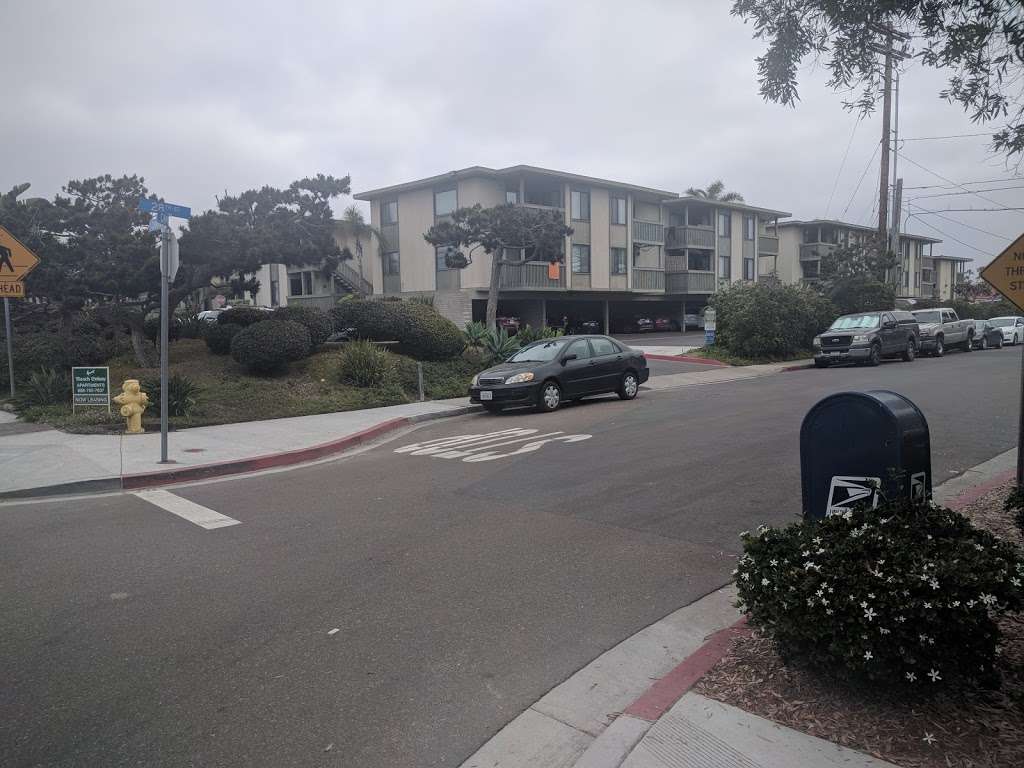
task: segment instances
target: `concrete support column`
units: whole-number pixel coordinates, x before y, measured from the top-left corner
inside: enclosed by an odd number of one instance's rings
[[[603,303],[603,332],[607,334],[610,332],[610,302],[606,299]]]
[[[547,305],[546,298],[541,298],[541,307],[542,323],[540,327],[547,326],[548,322],[547,313]]]

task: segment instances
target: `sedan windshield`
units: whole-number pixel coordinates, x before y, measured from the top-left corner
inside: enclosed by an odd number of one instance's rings
[[[874,328],[878,326],[879,322],[879,314],[869,313],[871,314],[859,314],[843,316],[834,321],[829,330],[847,330],[861,328]]]
[[[1015,322],[1015,318],[1011,317],[1007,317],[1005,318],[996,318],[990,321],[993,326],[1000,327],[1012,327]]]
[[[919,322],[927,324],[932,323],[936,324],[941,323],[941,314],[938,310],[932,311],[926,311],[922,310],[913,313]]]
[[[507,362],[514,362],[518,363],[527,362],[548,362],[555,359],[567,343],[566,339],[558,339],[534,343],[524,348],[508,359]]]
[[[980,320],[979,321],[975,321],[974,325],[976,329],[981,330],[982,330],[986,327],[987,323],[986,321]]]

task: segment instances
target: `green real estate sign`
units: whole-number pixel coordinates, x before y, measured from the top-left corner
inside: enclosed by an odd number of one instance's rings
[[[72,367],[73,409],[79,406],[101,406],[110,408],[109,367]]]

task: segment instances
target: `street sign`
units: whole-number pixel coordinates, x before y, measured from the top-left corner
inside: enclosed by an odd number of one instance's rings
[[[110,400],[109,367],[72,367],[73,410],[81,406],[103,406],[110,410]]]
[[[8,298],[25,298],[25,286],[23,282],[0,282],[0,297],[7,299]]]
[[[980,276],[1020,310],[1024,312],[1024,234],[1022,234],[987,266],[980,271]]]
[[[174,217],[188,219],[192,215],[189,207],[163,202],[148,199],[144,199],[139,202],[138,209],[143,212]]]
[[[21,282],[39,263],[38,257],[2,226],[0,226],[0,283],[14,283]],[[6,293],[2,295],[11,296],[15,295]],[[20,295],[24,295],[23,291]]]

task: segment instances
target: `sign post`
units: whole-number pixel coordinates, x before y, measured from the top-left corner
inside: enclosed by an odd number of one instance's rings
[[[73,412],[79,407],[92,406],[106,407],[110,413],[110,398],[109,367],[98,366],[94,367],[72,367],[72,398]]]
[[[8,362],[10,395],[14,397],[16,390],[14,375],[12,327],[9,298],[25,298],[25,278],[39,263],[38,257],[2,226],[0,226],[0,294],[4,299],[5,332]]]
[[[9,387],[11,397],[15,397],[16,391],[14,377],[13,345],[12,342],[12,327],[9,304],[9,300],[5,295],[4,300],[5,330],[7,355],[8,361]]]
[[[169,217],[190,219],[190,211],[188,207],[147,199],[139,201],[138,209],[153,216],[149,226],[150,231],[159,232],[161,240],[160,258],[161,274],[160,372],[160,401],[161,453],[160,463],[170,463],[168,457],[168,380],[169,362],[168,357],[169,335],[169,284],[174,278],[178,268],[178,248],[176,240],[169,226]]]
[[[980,276],[1017,308],[1024,312],[1024,234],[1022,234],[987,266],[980,271]],[[1018,430],[1017,481],[1018,488],[1024,488],[1024,348],[1022,348],[1021,369],[1021,391]]]

